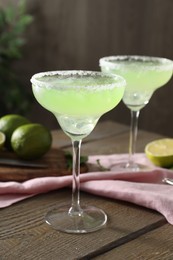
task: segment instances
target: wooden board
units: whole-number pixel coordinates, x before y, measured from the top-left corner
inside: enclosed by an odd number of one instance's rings
[[[55,176],[61,176],[68,175],[72,174],[72,170],[68,168],[65,153],[63,150],[54,148],[49,151],[45,156],[38,160],[31,161],[31,162],[38,163],[43,163],[47,165],[47,167],[45,168],[37,168],[9,166],[0,166],[0,181],[23,181],[34,178],[38,177]],[[16,158],[15,154],[13,153],[5,152],[1,152],[0,156],[2,157],[9,158]],[[87,165],[82,163],[81,168],[81,173],[87,172]]]

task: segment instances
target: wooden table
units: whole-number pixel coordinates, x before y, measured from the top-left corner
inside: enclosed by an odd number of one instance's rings
[[[81,198],[84,203],[93,204],[105,210],[108,215],[108,223],[106,227],[96,232],[82,235],[75,235],[62,233],[54,230],[44,222],[44,216],[48,210],[54,205],[71,199],[71,189],[62,189],[60,190],[38,195],[15,204],[9,207],[0,210],[0,260],[64,260],[81,259],[138,260],[144,260],[148,259],[157,260],[173,260],[173,228],[165,219],[162,215],[155,211],[151,210],[129,203],[104,198],[85,193],[81,193]],[[119,153],[128,151],[129,127],[111,122],[100,122],[90,136],[83,141],[82,154],[86,155]],[[162,136],[156,134],[143,131],[139,131],[137,147],[137,152],[143,152],[145,145],[149,142]],[[61,147],[68,150],[71,146],[69,139],[60,131],[53,132],[53,147]]]

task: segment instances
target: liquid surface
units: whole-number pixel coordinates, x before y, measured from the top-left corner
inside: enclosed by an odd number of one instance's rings
[[[85,136],[92,131],[100,116],[105,113],[112,109],[119,103],[122,98],[124,91],[125,81],[119,77],[118,79],[111,77],[107,76],[103,77],[96,77],[85,75],[80,76],[76,75],[71,76],[65,75],[57,76],[59,75],[47,75],[44,77],[38,78],[36,82],[33,82],[33,92],[38,102],[44,107],[48,110],[52,112],[57,118],[61,126],[66,133],[70,135],[80,135]]]

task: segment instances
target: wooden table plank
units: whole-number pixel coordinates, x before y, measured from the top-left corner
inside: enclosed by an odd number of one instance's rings
[[[86,155],[105,154],[124,153],[128,153],[128,147],[129,133],[127,132],[115,135],[110,137],[108,136],[104,138],[97,140],[96,140],[91,143],[83,143],[82,146],[81,151],[82,149],[82,154]],[[139,131],[137,143],[136,148],[136,152],[144,152],[145,145],[151,141],[152,141],[156,139],[162,138],[163,136],[153,133],[143,131]],[[69,150],[71,149],[66,149]]]
[[[171,225],[167,224],[162,226],[139,237],[108,252],[98,257],[92,258],[95,260],[122,260],[126,259],[131,260],[172,260],[173,258],[172,238],[173,234],[173,229]]]
[[[67,234],[53,230],[52,228],[45,223],[44,216],[49,209],[54,206],[70,200],[71,194],[70,190],[64,189],[46,194],[39,195],[2,210],[0,216],[0,248],[0,259],[4,260],[6,259],[10,260],[14,259],[23,260],[42,259],[40,260],[55,259],[62,260],[66,259],[70,260],[85,257],[91,257],[106,251],[109,250],[112,244],[115,246],[120,243],[126,243],[133,238],[131,238],[132,232],[136,238],[140,230],[143,229],[145,233],[148,227],[150,228],[156,223],[164,224],[164,218],[158,213],[151,210],[136,206],[132,204],[94,196],[83,192],[81,198],[83,203],[98,206],[107,212],[108,216],[108,225],[103,229],[93,233],[82,235],[75,235]]]

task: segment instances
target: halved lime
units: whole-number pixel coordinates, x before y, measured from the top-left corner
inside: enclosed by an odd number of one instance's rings
[[[6,139],[5,134],[2,132],[0,132],[0,149],[3,147]]]
[[[173,139],[171,138],[162,138],[164,139],[159,139],[151,142],[147,144],[145,148],[145,152],[147,157],[154,165],[167,168],[173,166]]]

